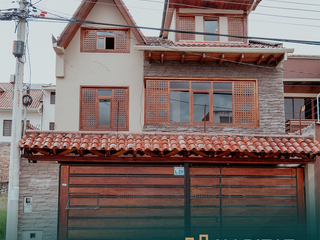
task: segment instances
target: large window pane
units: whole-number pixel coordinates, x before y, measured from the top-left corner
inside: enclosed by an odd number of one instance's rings
[[[204,119],[207,121],[209,121],[209,94],[207,93],[193,93],[193,121],[204,121]],[[206,107],[206,111],[205,113],[205,109]]]
[[[98,35],[102,36],[100,35],[109,36],[114,36],[114,32],[106,31],[99,32],[98,30],[97,35]]]
[[[286,98],[284,99],[285,107],[285,120],[293,119],[293,99],[291,98]]]
[[[303,99],[295,98],[294,101],[294,117],[295,119],[299,119],[299,116],[301,107],[305,105],[305,99]],[[301,113],[301,119],[305,119],[305,111]]]
[[[232,101],[232,92],[216,92],[214,93],[213,94],[213,117],[214,123],[232,123],[232,108],[233,110]]]
[[[205,32],[208,33],[218,33],[218,24],[217,20],[205,20]],[[214,35],[205,35],[205,41],[216,41],[218,40],[218,36]]]
[[[112,90],[98,90],[98,96],[112,96]]]
[[[105,38],[98,38],[98,48],[100,49],[104,49],[105,47]]]
[[[229,89],[231,90],[232,89],[232,85],[231,81],[230,83],[228,83],[214,82],[213,85],[213,89]]]
[[[189,92],[187,91],[170,91],[170,122],[175,122],[188,123],[189,121]]]
[[[313,100],[314,112],[314,119],[317,119],[318,117],[317,113],[318,114],[317,100],[315,100],[317,99]]]
[[[110,104],[110,100],[101,100],[100,98],[99,103],[99,126],[110,126],[110,108],[111,110]]]
[[[305,119],[313,119],[312,110],[312,100],[308,98],[309,99],[304,99],[305,109],[305,113],[304,111],[305,117]]]

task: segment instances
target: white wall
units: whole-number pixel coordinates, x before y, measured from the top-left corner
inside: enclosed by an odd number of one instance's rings
[[[55,89],[44,89],[43,92],[43,114],[42,125],[42,129],[40,130],[49,130],[49,123],[51,122],[55,122],[55,104],[51,104],[50,102],[51,92],[55,92]]]
[[[12,120],[12,110],[2,110],[1,108],[0,113],[0,142],[11,142],[11,137],[9,137],[3,136],[3,121],[6,120]],[[37,127],[40,127],[40,115],[37,110],[28,110],[27,115],[27,120],[30,120],[30,124],[31,124]],[[24,111],[22,111],[22,120],[24,117]]]
[[[143,52],[137,50],[133,50],[133,46],[139,43],[134,38],[136,37],[130,31],[130,53],[98,53],[80,52],[80,33],[80,28],[65,51],[64,59],[65,59],[65,78],[57,78],[56,83],[56,130],[63,131],[79,131],[80,85],[95,86],[129,86],[129,131],[142,131],[144,115],[144,102],[143,67]],[[114,4],[112,0],[100,0],[88,15],[87,20],[91,21],[122,24],[127,24]],[[95,28],[107,28],[107,26],[94,25]],[[85,27],[91,27],[87,23]]]

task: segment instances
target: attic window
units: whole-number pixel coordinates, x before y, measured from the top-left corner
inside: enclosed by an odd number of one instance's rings
[[[82,28],[81,47],[81,52],[129,52],[129,46],[130,42],[129,40],[130,36],[129,33],[129,29],[101,29],[97,30],[93,29]]]

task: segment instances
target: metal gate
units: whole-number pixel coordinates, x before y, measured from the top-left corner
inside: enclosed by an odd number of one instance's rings
[[[303,234],[304,212],[303,168],[233,168],[202,166],[189,168],[189,164],[184,164],[184,175],[174,175],[174,166],[81,166],[61,166],[59,213],[59,239],[183,239],[188,236],[197,239],[200,234],[208,234],[210,239],[229,239],[294,238]]]

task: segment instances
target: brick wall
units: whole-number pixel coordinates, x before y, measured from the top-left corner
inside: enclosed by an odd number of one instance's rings
[[[1,142],[0,145],[0,194],[6,193],[8,190],[9,172],[10,154],[10,143],[5,143]]]
[[[166,61],[162,64],[157,62],[152,62],[151,64],[147,61],[144,62],[144,77],[178,77],[201,78],[243,78],[258,79],[259,103],[259,127],[221,127],[217,126],[211,127],[206,126],[207,132],[223,132],[257,134],[285,134],[284,100],[283,91],[283,73],[281,69],[269,69],[253,66],[245,66],[232,63],[224,62],[220,65],[216,62],[205,62],[201,64],[198,62],[186,62],[182,64],[178,61]],[[157,126],[144,126],[144,131],[182,132],[203,132],[203,127]]]
[[[22,239],[22,231],[43,231],[43,240],[57,240],[58,209],[59,169],[60,165],[56,163],[40,163],[42,162],[34,163],[29,163],[26,159],[22,159],[21,164],[19,206],[19,219],[18,221],[19,239]],[[33,197],[32,213],[23,213],[23,201],[24,197]]]

